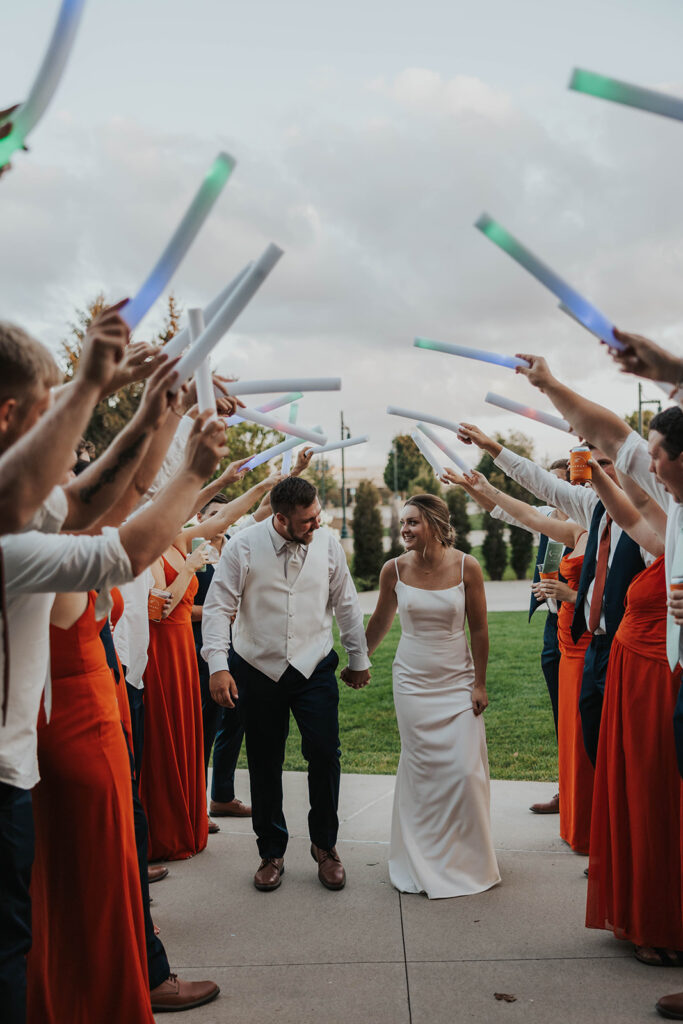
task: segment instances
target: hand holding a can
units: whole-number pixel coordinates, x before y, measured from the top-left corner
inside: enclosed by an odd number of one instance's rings
[[[683,626],[683,576],[672,576],[670,584],[667,604],[668,612],[677,626]]]

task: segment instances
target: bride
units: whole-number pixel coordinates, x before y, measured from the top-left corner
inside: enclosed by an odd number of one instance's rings
[[[401,892],[426,893],[429,898],[446,898],[481,892],[501,882],[491,837],[489,805],[489,773],[483,712],[487,706],[486,669],[488,654],[488,630],[483,575],[477,561],[452,547],[454,536],[446,503],[439,497],[426,494],[413,496],[404,507],[401,521],[406,553],[386,563],[381,571],[379,601],[366,630],[370,655],[388,632],[398,608],[402,633],[393,664],[393,689],[401,746],[394,798],[389,859],[390,882]],[[465,616],[470,629],[472,654],[465,633]]]

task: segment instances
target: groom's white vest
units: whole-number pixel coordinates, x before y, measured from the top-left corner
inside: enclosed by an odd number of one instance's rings
[[[283,556],[276,554],[267,519],[241,534],[249,540],[247,573],[238,613],[233,628],[233,649],[248,663],[276,682],[290,664],[307,678],[333,647],[332,618],[329,585],[329,545],[333,538],[327,530],[318,529],[307,549],[303,565],[294,583],[290,585],[285,577]]]

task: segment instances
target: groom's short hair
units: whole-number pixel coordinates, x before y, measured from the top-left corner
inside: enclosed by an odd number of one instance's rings
[[[309,482],[299,477],[289,476],[273,487],[270,496],[271,507],[274,513],[278,513],[289,517],[295,508],[308,507],[313,503],[317,496],[317,489]]]

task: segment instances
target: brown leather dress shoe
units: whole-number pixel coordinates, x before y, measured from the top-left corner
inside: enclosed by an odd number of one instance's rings
[[[668,1019],[683,1020],[683,991],[672,995],[662,997],[655,1005],[660,1015]]]
[[[209,834],[217,834],[220,830],[220,826],[209,817],[208,820],[208,830]]]
[[[168,876],[169,872],[168,867],[159,863],[158,865],[148,865],[148,885],[159,881]]]
[[[328,851],[319,848],[311,843],[311,855],[318,864],[318,877],[323,886],[330,890],[342,890],[346,883],[345,871],[335,847]]]
[[[533,813],[540,814],[552,814],[559,813],[559,793],[546,803],[538,803],[531,805],[530,809]]]
[[[236,798],[228,802],[217,802],[211,801],[209,811],[210,815],[217,817],[225,816],[244,817],[251,817],[252,811],[251,806],[245,804],[240,800]]]
[[[284,862],[283,858],[270,857],[262,859],[259,868],[254,876],[254,886],[260,891],[272,891],[278,888],[281,884],[281,879],[284,872]]]
[[[194,1008],[206,1004],[215,998],[220,992],[219,986],[213,982],[209,981],[190,982],[180,980],[173,972],[169,978],[150,992],[152,1011],[156,1013],[180,1011]]]

